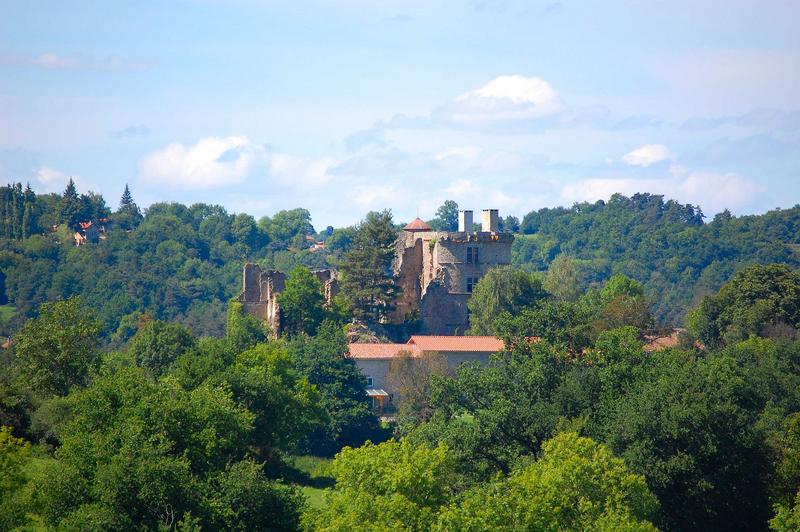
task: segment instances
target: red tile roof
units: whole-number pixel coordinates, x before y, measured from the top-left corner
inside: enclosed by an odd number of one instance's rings
[[[411,353],[412,356],[420,356],[421,352],[417,346],[405,344],[377,343],[351,343],[349,346],[349,357],[356,359],[387,359],[396,357],[403,353]]]
[[[429,225],[419,218],[414,219],[414,220],[404,227],[404,231],[432,231],[432,229]]]
[[[434,336],[412,335],[408,342],[419,347],[422,351],[431,352],[496,352],[504,348],[504,344],[502,340],[492,336]]]
[[[409,353],[415,357],[420,356],[424,352],[483,352],[494,353],[504,348],[503,340],[490,336],[435,336],[413,335],[406,344],[384,343],[349,343],[349,357],[356,359],[389,359],[399,356],[404,353]]]

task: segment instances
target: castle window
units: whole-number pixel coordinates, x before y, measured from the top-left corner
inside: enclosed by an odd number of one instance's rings
[[[466,280],[466,292],[468,293],[472,293],[473,291],[474,286],[477,284],[478,278],[474,277],[467,277]]]
[[[479,248],[477,247],[468,246],[467,249],[466,262],[469,264],[479,264]]]

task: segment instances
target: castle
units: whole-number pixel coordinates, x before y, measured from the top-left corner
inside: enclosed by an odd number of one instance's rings
[[[403,323],[410,320],[418,320],[420,332],[424,334],[443,335],[465,334],[469,324],[467,302],[477,282],[490,268],[510,264],[513,234],[499,232],[499,212],[495,209],[483,210],[480,230],[475,232],[471,210],[459,210],[458,231],[436,231],[419,218],[405,226],[397,238],[394,267],[395,283],[403,289],[389,320],[394,323]],[[268,324],[276,337],[281,333],[280,309],[276,298],[283,289],[286,278],[284,273],[273,270],[262,271],[258,265],[248,263],[244,265],[243,290],[239,298],[246,312],[255,316]],[[322,283],[327,303],[338,292],[337,272],[333,270],[320,270],[314,272]]]
[[[406,226],[397,241],[394,274],[402,291],[392,318],[397,323],[410,318],[418,317],[422,334],[445,335],[464,334],[469,324],[467,302],[477,282],[492,267],[511,264],[511,248],[514,238],[513,234],[499,232],[499,211],[495,209],[483,210],[480,231],[474,231],[472,210],[459,210],[458,231],[435,231],[419,218]]]

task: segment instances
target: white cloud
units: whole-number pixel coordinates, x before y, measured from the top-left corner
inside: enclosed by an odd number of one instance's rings
[[[151,62],[132,60],[128,60],[115,56],[99,59],[88,59],[81,57],[64,55],[51,52],[46,52],[26,62],[30,65],[46,69],[69,70],[136,70],[149,68],[155,65]]]
[[[748,204],[754,201],[761,189],[757,184],[735,173],[691,172],[681,167],[672,167],[672,176],[658,179],[606,178],[587,179],[566,185],[562,188],[561,197],[565,202],[593,202],[599,200],[606,200],[617,192],[628,196],[638,193],[649,193],[663,195],[667,198],[698,205],[708,214],[719,212],[726,208],[734,209]]]
[[[556,92],[548,82],[538,77],[526,77],[519,75],[506,75],[498,77],[481,87],[458,96],[453,104],[444,109],[445,118],[453,123],[468,124],[538,118],[553,115],[562,110],[562,104]]]
[[[298,184],[309,186],[323,185],[331,181],[332,175],[328,172],[338,163],[336,159],[330,157],[318,158],[307,158],[284,154],[273,154],[270,158],[270,174],[277,180],[287,185]]]
[[[362,208],[370,210],[378,210],[397,205],[401,195],[400,191],[394,185],[388,184],[364,184],[353,187],[349,194],[349,199]]]
[[[67,185],[69,178],[64,173],[46,166],[41,166],[36,172],[36,180],[43,188],[47,192],[58,192],[63,190]]]
[[[657,144],[646,144],[628,153],[622,157],[623,162],[629,165],[646,167],[658,162],[673,158],[673,156],[666,146]]]
[[[262,146],[253,144],[244,136],[231,136],[229,137],[209,137],[200,139],[193,145],[187,147],[180,143],[173,143],[144,157],[139,164],[140,175],[146,182],[178,188],[195,189],[207,189],[243,183],[255,169],[265,168],[268,161],[266,149]]]

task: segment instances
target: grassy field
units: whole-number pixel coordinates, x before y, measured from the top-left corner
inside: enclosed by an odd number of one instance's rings
[[[307,498],[309,506],[313,508],[320,508],[324,501],[324,495],[333,485],[334,481],[332,477],[327,476],[325,469],[327,465],[331,460],[329,459],[311,456],[296,456],[291,459],[291,465],[298,473],[296,478],[291,479],[292,483],[298,486]]]

